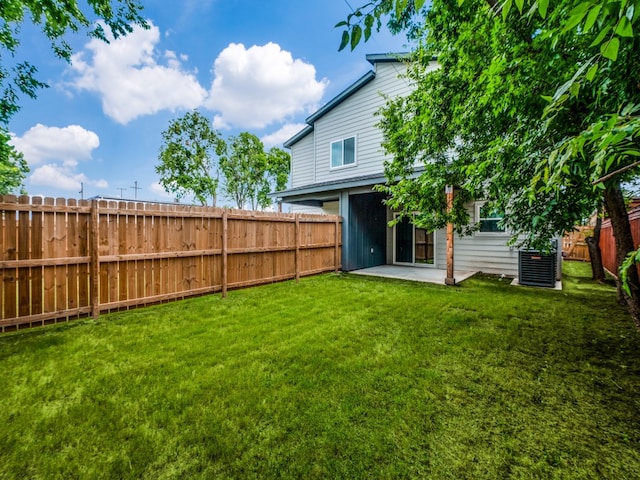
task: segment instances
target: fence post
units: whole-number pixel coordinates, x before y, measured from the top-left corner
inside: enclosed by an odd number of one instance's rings
[[[227,296],[227,284],[228,280],[227,267],[227,261],[228,239],[228,219],[227,210],[225,209],[222,216],[222,296],[223,298]]]
[[[91,201],[89,233],[90,275],[90,288],[91,310],[92,318],[97,319],[99,315],[99,255],[99,243],[98,239],[99,231],[99,223],[98,200],[94,199]]]
[[[295,275],[296,283],[299,283],[300,279],[300,230],[299,215],[297,212],[295,215]]]
[[[339,218],[340,217],[336,216],[335,223],[335,239],[334,237],[335,245],[334,257],[335,269],[336,274],[339,270],[339,235]]]

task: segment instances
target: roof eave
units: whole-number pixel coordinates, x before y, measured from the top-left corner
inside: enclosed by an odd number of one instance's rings
[[[394,53],[385,53],[367,54],[366,59],[370,64],[374,65],[377,63],[394,62],[398,62],[405,61],[409,59],[411,54],[408,52],[396,52]]]
[[[297,133],[292,137],[284,142],[283,145],[285,148],[289,148],[293,145],[312,132],[314,129],[312,125],[306,125],[302,130]]]
[[[369,71],[363,75],[363,76],[342,92],[331,100],[317,111],[306,119],[306,123],[310,125],[340,104],[375,78],[375,71]]]

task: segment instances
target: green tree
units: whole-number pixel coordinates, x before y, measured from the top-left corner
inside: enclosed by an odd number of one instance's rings
[[[449,220],[462,230],[468,221],[461,204],[469,198],[485,198],[506,213],[503,224],[515,233],[525,235],[527,244],[545,248],[550,237],[570,227],[603,200],[612,219],[619,258],[634,249],[619,183],[636,173],[632,168],[638,149],[637,106],[640,102],[637,80],[640,76],[640,57],[633,29],[638,16],[635,1],[605,2],[572,0],[496,2],[435,0],[430,8],[408,18],[399,15],[419,11],[423,2],[380,0],[365,4],[343,23],[352,46],[361,39],[356,26],[370,15],[389,14],[401,27],[413,32],[424,31],[407,77],[416,84],[416,91],[405,99],[391,99],[382,116],[381,125],[385,134],[385,148],[395,156],[388,169],[390,204],[404,212],[415,210],[424,212],[417,220],[428,227],[441,226]],[[457,186],[459,203],[450,215],[442,214],[443,183]],[[637,278],[630,278],[629,309],[640,326],[640,301]],[[407,177],[417,159],[425,163],[426,171],[415,181]],[[429,67],[433,55],[437,55],[441,68],[431,73]]]
[[[0,162],[3,174],[0,178],[0,189],[10,191],[19,188],[29,170],[22,157],[9,142],[8,125],[10,119],[19,109],[20,94],[35,98],[38,90],[49,86],[36,78],[37,67],[28,61],[19,58],[20,34],[21,26],[26,22],[30,22],[39,28],[49,41],[54,55],[68,62],[71,60],[72,50],[65,37],[69,32],[76,33],[84,30],[91,37],[108,41],[104,27],[108,27],[115,39],[130,32],[135,24],[148,27],[141,14],[142,6],[137,0],[88,0],[82,8],[76,0],[55,1],[1,0],[0,5]],[[85,12],[93,12],[96,18],[89,18]]]
[[[290,170],[290,154],[283,150],[277,147],[272,147],[267,153],[267,168],[262,183],[262,187],[259,193],[258,203],[261,207],[265,208],[272,205],[272,199],[268,196],[271,192],[284,190],[288,182]]]
[[[28,166],[24,158],[22,153],[16,151],[8,142],[10,139],[8,132],[2,127],[0,127],[0,196],[17,192],[22,193],[26,193],[23,187],[23,182],[25,177],[29,170]]]
[[[168,128],[162,134],[162,144],[159,156],[159,164],[154,168],[160,176],[160,182],[167,192],[174,194],[178,198],[191,194],[203,205],[207,205],[210,197],[215,207],[217,202],[217,191],[219,180],[218,158],[225,150],[224,141],[216,131],[212,129],[210,121],[197,110],[193,110],[181,117],[171,121]]]
[[[269,207],[273,203],[268,195],[271,191],[283,189],[287,182],[290,161],[289,154],[278,148],[272,148],[269,152],[265,153],[263,144],[256,136],[247,132],[243,132],[236,136],[228,138],[227,153],[220,158],[220,167],[224,178],[226,194],[234,201],[239,209],[249,208],[253,210]]]

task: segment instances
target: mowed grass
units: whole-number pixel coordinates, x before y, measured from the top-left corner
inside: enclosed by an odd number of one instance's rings
[[[616,304],[614,288],[592,283],[587,264],[565,264],[564,291],[510,287],[507,280],[479,275],[454,288],[336,273],[233,292],[224,300],[217,295],[103,316],[98,319],[0,335],[1,366],[0,478],[150,478],[390,478],[479,479],[485,478],[640,479],[640,337],[623,308]]]

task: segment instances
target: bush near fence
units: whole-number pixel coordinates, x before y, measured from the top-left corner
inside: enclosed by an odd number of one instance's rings
[[[59,199],[8,195],[0,198],[0,273],[2,280],[0,291],[0,327],[1,331],[88,316],[98,317],[99,313],[217,292],[224,294],[229,289],[274,282],[340,269],[342,218],[335,216],[257,212],[168,204],[98,200]]]

